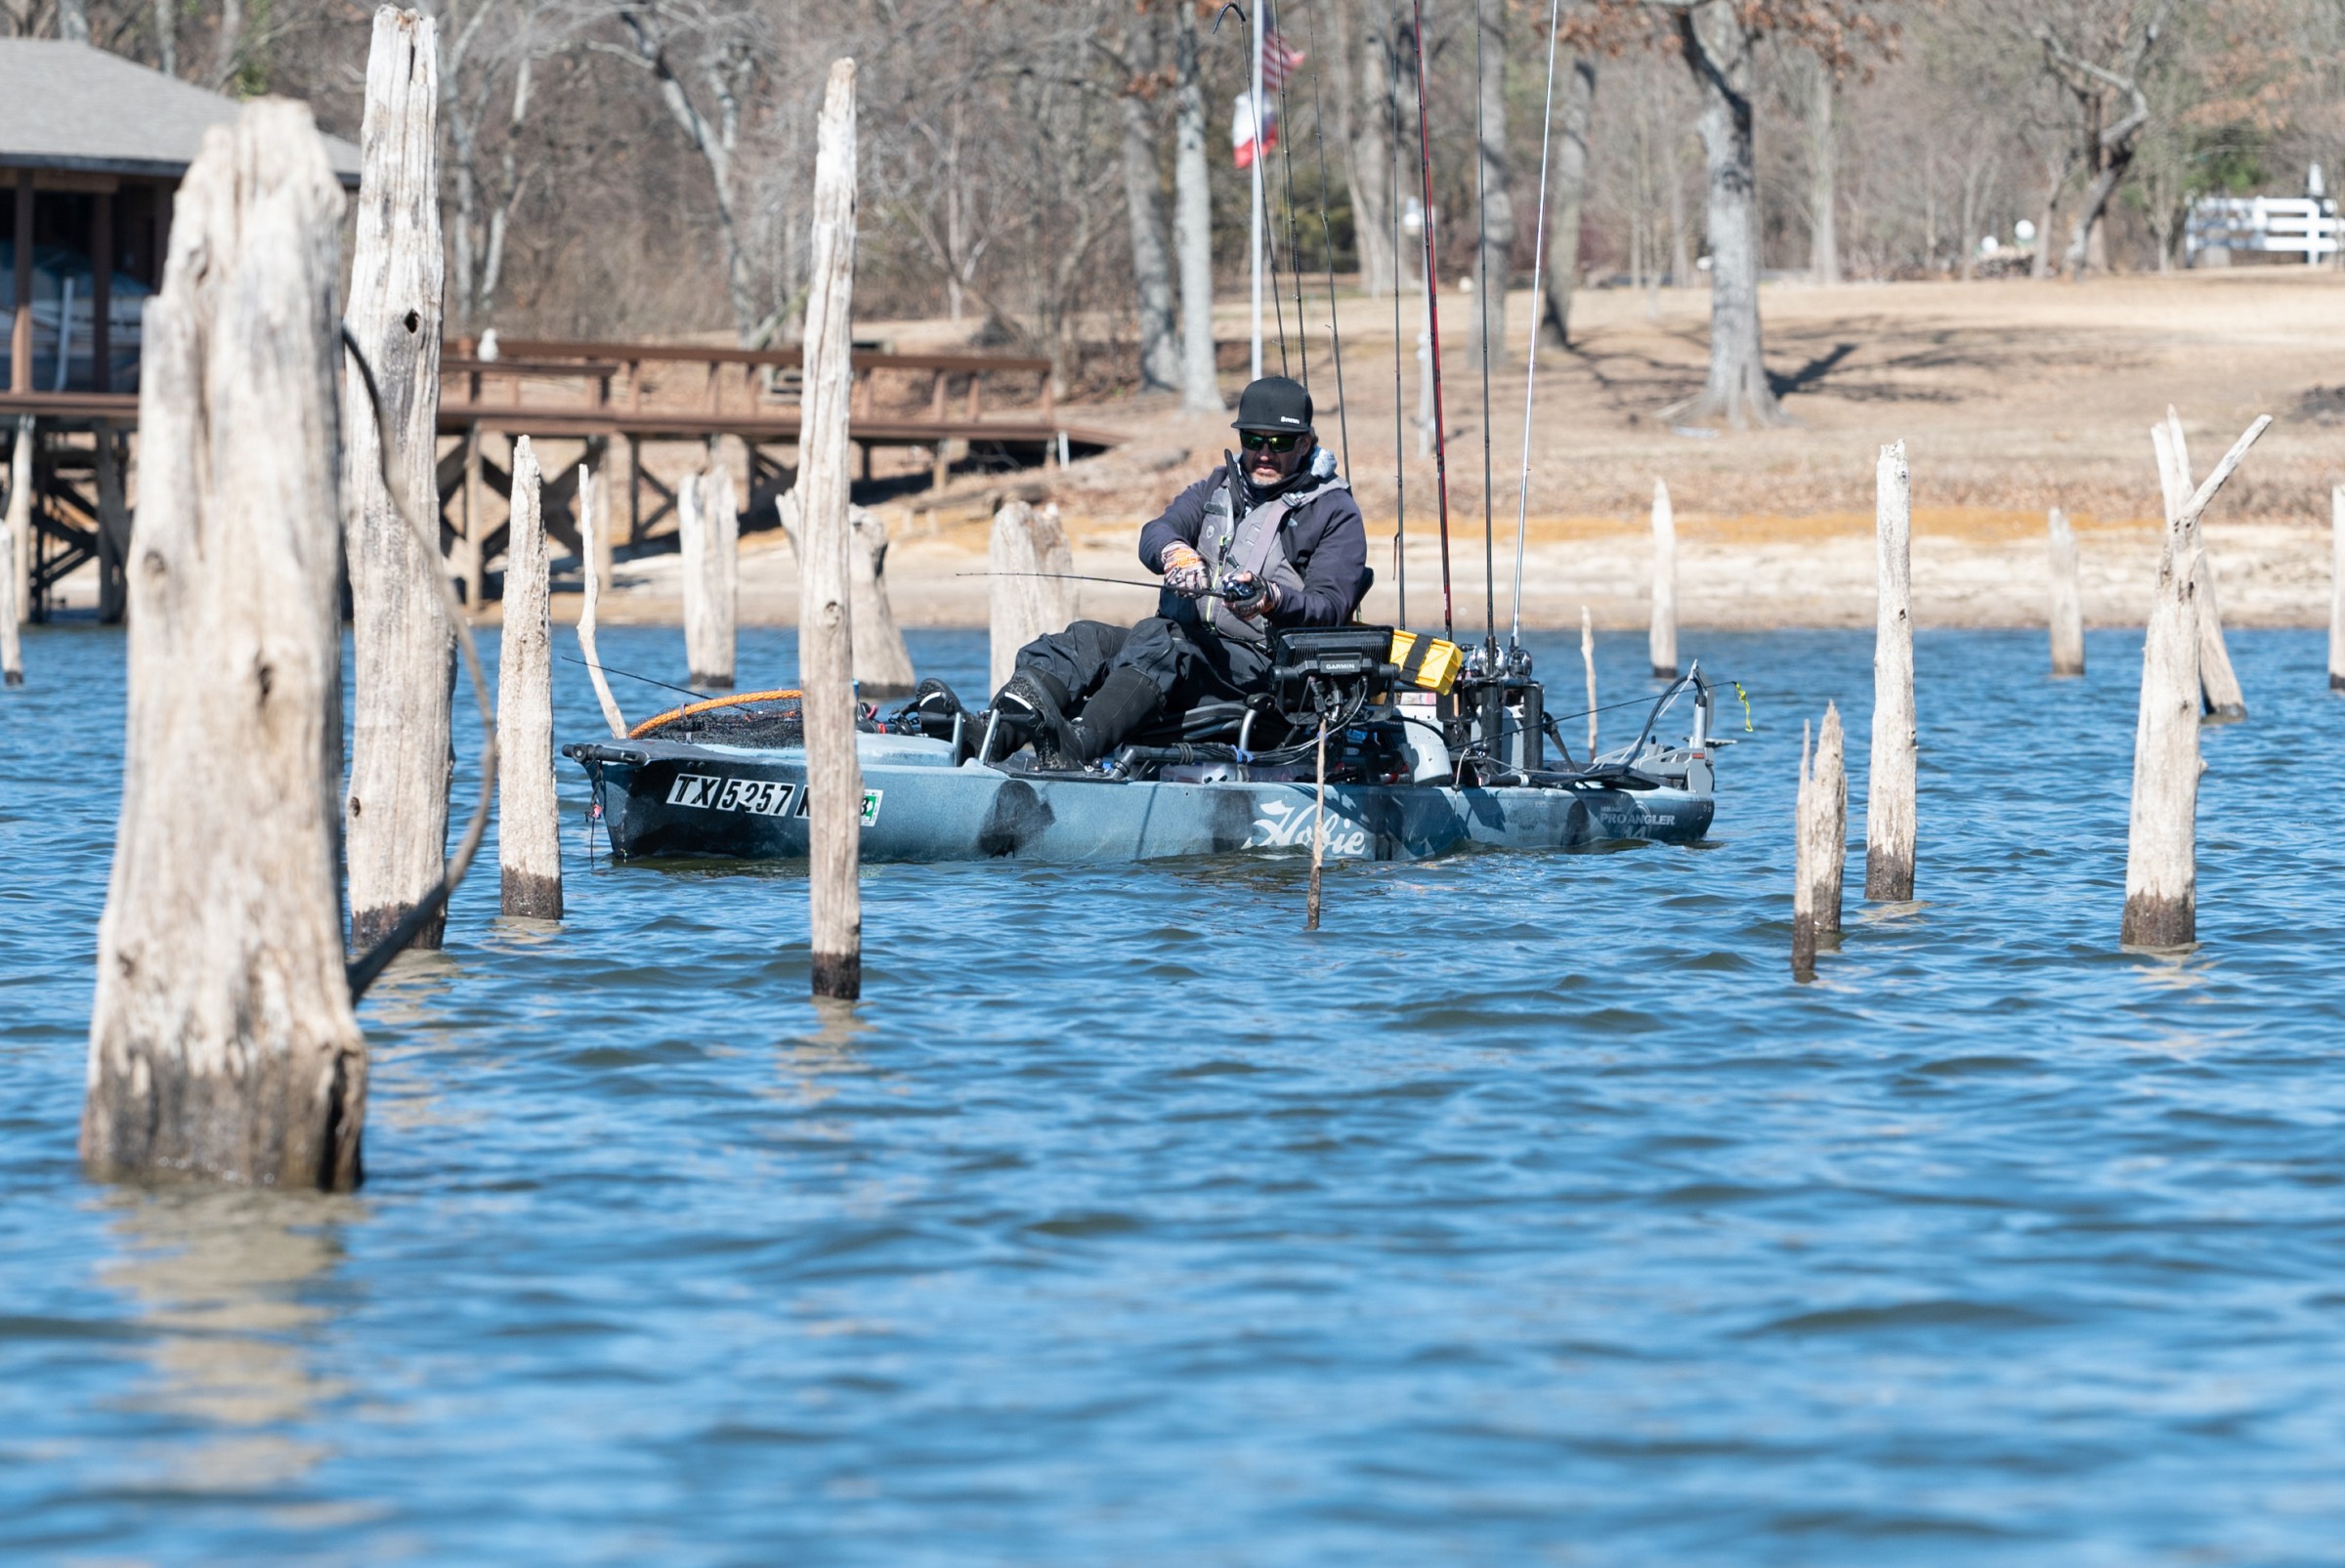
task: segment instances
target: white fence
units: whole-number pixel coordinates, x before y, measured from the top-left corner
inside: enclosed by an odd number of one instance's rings
[[[2333,201],[2323,197],[2256,197],[2246,198],[2204,198],[2192,205],[2185,235],[2186,265],[2200,265],[2199,256],[2204,251],[2258,251],[2299,254],[2313,266],[2339,252],[2342,226]]]

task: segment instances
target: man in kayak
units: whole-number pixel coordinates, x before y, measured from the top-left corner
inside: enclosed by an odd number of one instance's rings
[[[1332,457],[1315,440],[1311,395],[1292,379],[1273,375],[1245,388],[1234,423],[1241,446],[1235,475],[1224,465],[1186,488],[1139,535],[1138,558],[1165,578],[1157,614],[1128,629],[1087,619],[1026,645],[992,706],[1004,725],[1033,745],[1039,767],[1066,769],[1096,761],[1161,713],[1179,713],[1209,698],[1238,699],[1267,688],[1273,628],[1341,625],[1350,620],[1370,583],[1363,518]]]

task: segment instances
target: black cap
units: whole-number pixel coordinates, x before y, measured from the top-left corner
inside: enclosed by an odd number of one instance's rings
[[[1312,429],[1313,405],[1309,392],[1292,378],[1271,375],[1253,382],[1242,392],[1233,430],[1306,433]]]

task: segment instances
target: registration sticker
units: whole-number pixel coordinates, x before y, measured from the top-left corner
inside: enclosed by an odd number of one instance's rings
[[[768,816],[786,816],[802,792],[795,786],[780,781],[762,781],[680,773],[674,781],[665,803],[706,810],[736,811]]]

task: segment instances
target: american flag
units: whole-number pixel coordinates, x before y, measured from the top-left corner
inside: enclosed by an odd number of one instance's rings
[[[1268,28],[1263,37],[1261,64],[1263,90],[1271,93],[1282,88],[1306,58],[1303,52],[1290,47],[1280,32]]]

